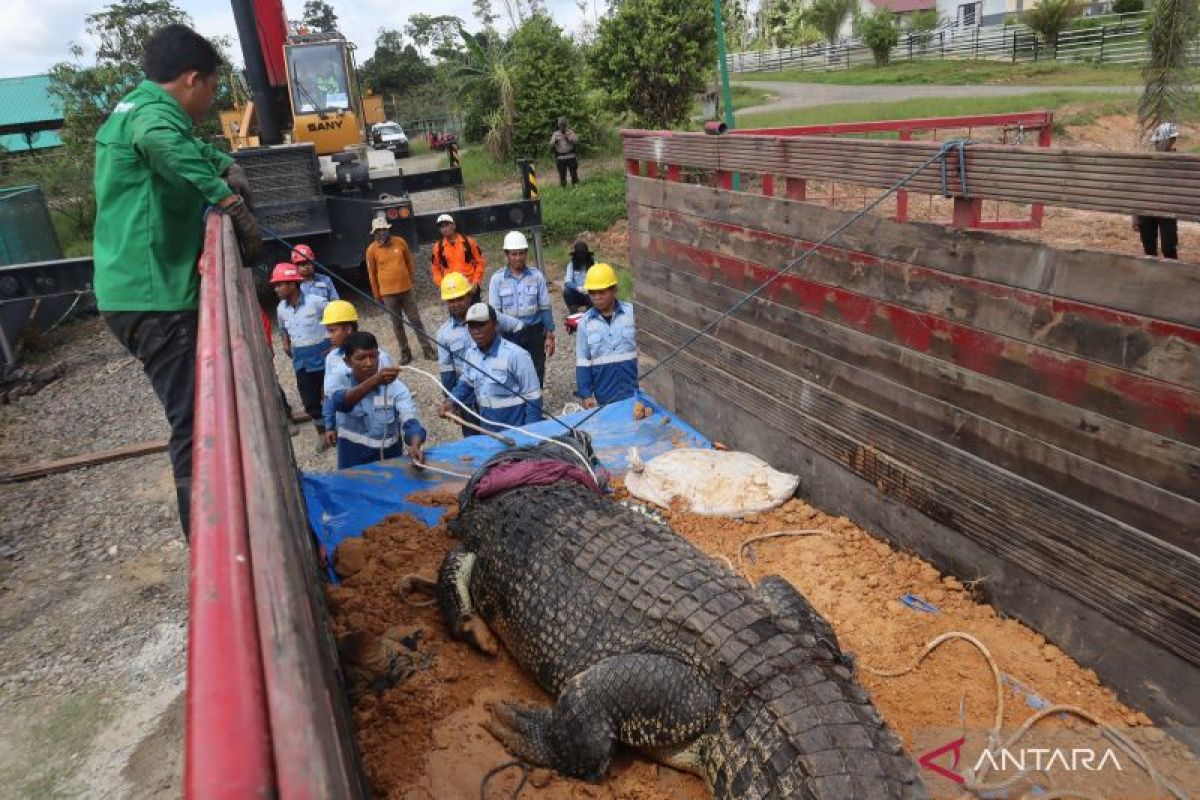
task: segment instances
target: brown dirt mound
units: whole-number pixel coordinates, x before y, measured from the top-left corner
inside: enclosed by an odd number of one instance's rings
[[[1038,634],[972,598],[972,588],[866,534],[846,518],[833,518],[796,499],[774,511],[736,520],[700,517],[679,511],[665,512],[676,530],[710,554],[738,566],[740,545],[752,536],[784,530],[818,530],[818,534],[759,541],[742,550],[745,571],[752,580],[774,573],[789,579],[833,625],[844,649],[856,653],[860,666],[886,670],[908,665],[929,639],[951,630],[965,631],[984,641],[1003,672],[1020,683],[1005,685],[1005,730],[1010,731],[1033,712],[1021,687],[1050,702],[1075,704],[1130,732],[1164,774],[1187,791],[1200,789],[1200,765],[1185,747],[1151,726],[1148,718],[1121,704],[1090,670],[1082,668]],[[431,655],[431,666],[383,693],[362,692],[356,697],[355,716],[369,782],[377,796],[391,798],[474,797],[485,772],[510,758],[481,727],[489,703],[500,700],[550,701],[505,651],[491,660],[446,637],[434,607],[409,606],[395,591],[402,577],[413,572],[432,577],[451,542],[443,526],[427,529],[412,517],[398,516],[365,533],[365,565],[328,595],[337,636],[364,630],[378,637],[397,627],[419,631],[420,651]],[[915,757],[964,733],[963,767],[976,762],[978,732],[991,726],[995,713],[995,688],[986,662],[971,646],[955,640],[934,651],[916,671],[899,678],[880,678],[860,669],[860,680],[873,692],[875,703]],[[623,753],[599,786],[553,777],[543,789],[528,784],[522,796],[553,798],[705,798],[710,796],[700,780]],[[1092,773],[1052,771],[1055,788],[1087,789],[1105,797],[1158,797],[1140,770],[1119,752],[1123,770]],[[1047,720],[1022,746],[1094,747],[1100,753],[1109,746],[1089,724]],[[490,782],[488,797],[508,796],[520,774],[513,768]],[[955,784],[922,771],[935,796],[957,796]],[[909,593],[938,607],[937,613],[922,613],[900,602]],[[976,586],[985,586],[989,576],[965,576]]]

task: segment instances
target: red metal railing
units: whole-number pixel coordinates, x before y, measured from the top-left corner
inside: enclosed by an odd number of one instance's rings
[[[876,134],[895,134],[900,141],[912,141],[914,136],[936,138],[939,132],[965,131],[967,140],[979,129],[1000,128],[1000,144],[1021,143],[1027,133],[1037,133],[1037,147],[1049,147],[1052,143],[1053,113],[1048,111],[908,119],[733,130],[724,135],[763,137],[861,137]],[[999,202],[995,204],[995,216],[985,217],[983,200],[979,198],[955,198],[952,222],[956,227],[997,230],[1041,228],[1045,208],[1041,202],[1030,203],[1028,216],[1015,219],[1001,219]],[[789,199],[808,200],[824,199],[834,203],[837,184],[827,181],[831,190],[826,198],[813,197],[806,178],[791,176],[784,179],[783,195]],[[648,177],[662,177],[674,181],[680,179],[680,167],[676,164],[666,164],[665,175],[660,175],[660,164],[648,160],[644,174]],[[895,220],[904,222],[910,218],[910,191],[901,189],[896,192]],[[715,170],[712,183],[719,188],[730,189],[733,184],[733,171]],[[763,195],[777,195],[776,175],[762,174],[761,181]],[[646,137],[672,136],[670,131],[624,131],[625,136]],[[641,163],[635,159],[626,159],[626,167],[628,174],[642,174]],[[853,184],[853,177],[841,182]]]
[[[364,794],[348,711],[320,595],[317,565],[270,355],[250,271],[242,269],[234,234],[222,215],[212,213],[207,221],[201,287],[192,514],[193,563],[190,626],[185,794],[187,798],[279,797],[288,800],[359,797]]]
[[[246,518],[236,411],[228,309],[222,285],[223,236],[230,235],[221,215],[213,214],[207,220],[204,252],[200,264],[202,278],[197,363],[196,415],[191,514],[191,568],[185,774],[185,795],[192,798],[232,798],[265,797],[274,794],[274,780]]]

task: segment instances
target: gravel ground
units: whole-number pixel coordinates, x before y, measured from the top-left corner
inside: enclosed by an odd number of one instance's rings
[[[180,794],[186,654],[188,550],[178,529],[169,463],[164,453],[83,469],[21,484],[0,485],[0,719],[0,797],[176,797]],[[160,406],[139,366],[111,336],[97,318],[66,325],[43,343],[41,358],[65,363],[65,376],[36,395],[0,408],[0,471],[40,461],[165,438],[169,431]],[[573,340],[559,328],[559,351],[547,361],[545,407],[557,413],[573,397]],[[442,397],[430,381],[411,375],[407,380],[433,444],[459,438],[458,429],[435,416]],[[423,319],[432,332],[445,320],[445,311],[429,276],[429,248],[418,253],[418,294]],[[312,429],[307,426],[292,441],[302,470],[333,470],[336,460],[333,451],[318,452]],[[386,314],[357,297],[364,328],[377,334],[393,356],[399,353]],[[291,367],[276,341],[275,367],[294,408],[300,408]],[[453,192],[416,196],[418,211],[455,206]],[[488,250],[489,274],[502,264],[502,252]],[[437,376],[436,363],[418,359],[412,364]],[[555,295],[555,315],[561,321],[561,300]]]
[[[6,720],[0,735],[0,795],[20,797],[75,796],[125,796],[135,784],[143,797],[177,796],[180,755],[176,746],[153,758],[138,757],[165,726],[177,743],[181,737],[186,635],[187,551],[178,529],[169,464],[164,453],[0,487],[0,543],[9,554],[0,558],[0,716]],[[140,368],[93,317],[62,330],[48,354],[66,364],[66,376],[34,396],[0,408],[0,468],[163,438],[169,433],[163,414]]]

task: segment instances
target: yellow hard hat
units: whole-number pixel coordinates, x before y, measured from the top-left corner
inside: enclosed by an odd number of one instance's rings
[[[442,300],[447,301],[462,297],[470,293],[472,288],[470,283],[465,276],[457,272],[451,272],[444,276],[440,287]]]
[[[359,318],[356,309],[350,302],[342,300],[333,300],[327,304],[324,310],[321,322],[322,325],[330,325],[354,322],[358,322]]]
[[[589,268],[586,274],[584,288],[588,291],[598,291],[610,288],[618,285],[618,278],[614,269],[606,263],[598,263]]]

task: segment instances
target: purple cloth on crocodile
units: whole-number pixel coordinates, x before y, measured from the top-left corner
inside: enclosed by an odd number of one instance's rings
[[[561,480],[572,480],[585,486],[600,494],[601,490],[592,477],[579,466],[561,460],[535,460],[511,461],[491,467],[475,486],[474,496],[479,499],[483,499],[507,490],[524,486],[537,486],[548,485]]]

